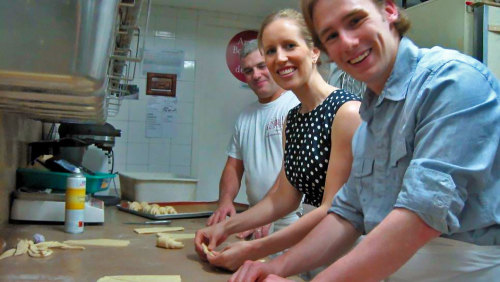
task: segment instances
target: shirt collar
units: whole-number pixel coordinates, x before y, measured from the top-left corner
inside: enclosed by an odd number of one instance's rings
[[[390,76],[384,86],[384,88],[378,97],[374,92],[367,88],[364,94],[360,112],[361,117],[365,120],[369,120],[373,114],[373,107],[381,104],[385,98],[394,101],[399,101],[404,100],[408,91],[408,86],[415,70],[418,59],[419,49],[410,39],[403,37],[400,42],[394,66]]]

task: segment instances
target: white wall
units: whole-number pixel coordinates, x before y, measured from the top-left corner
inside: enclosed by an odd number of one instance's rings
[[[186,67],[177,81],[178,119],[176,123],[177,135],[171,138],[145,138],[146,110],[148,98],[145,94],[146,79],[140,68],[132,84],[137,84],[140,89],[139,100],[123,100],[119,113],[114,117],[109,117],[107,121],[117,128],[122,130],[122,137],[116,139],[115,154],[115,171],[126,171],[174,172],[198,178],[197,200],[216,200],[218,196],[218,186],[220,175],[226,160],[225,149],[231,135],[234,123],[239,112],[247,105],[256,99],[252,91],[242,87],[242,83],[232,76],[226,66],[225,55],[227,43],[237,33],[246,29],[257,29],[262,19],[237,15],[153,5],[151,10],[150,27],[145,48],[164,49],[180,49],[185,52],[185,60],[195,67]],[[156,38],[152,36],[155,30],[167,31],[175,33],[175,38],[171,39]],[[240,193],[237,200],[246,201],[245,193]]]
[[[261,19],[224,14],[217,14],[206,12],[200,12],[197,52],[199,54],[197,62],[197,73],[195,113],[194,153],[195,173],[199,179],[197,195],[198,200],[214,200],[218,198],[218,188],[219,178],[227,157],[225,151],[237,116],[246,105],[257,99],[250,89],[241,87],[242,83],[233,77],[226,66],[225,53],[227,44],[234,35],[245,29],[258,29]],[[246,199],[240,194],[236,200]]]

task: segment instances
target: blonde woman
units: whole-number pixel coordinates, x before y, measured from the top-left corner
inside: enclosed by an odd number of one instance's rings
[[[279,185],[276,191],[269,194],[254,207],[225,221],[198,231],[195,240],[196,249],[202,259],[207,259],[212,264],[232,270],[237,269],[246,259],[257,259],[286,249],[298,242],[325,217],[335,194],[346,180],[350,172],[352,159],[351,146],[352,136],[360,123],[359,110],[360,102],[356,96],[327,84],[318,71],[317,67],[320,51],[314,47],[311,36],[300,13],[287,9],[268,16],[262,24],[258,39],[260,49],[268,69],[276,83],[284,89],[293,91],[301,103],[289,112],[284,128],[284,165],[279,178]],[[213,256],[206,256],[202,249],[202,243],[207,243],[212,250],[226,239],[229,235],[272,222],[297,208],[304,196],[304,203],[317,207],[286,228],[267,237],[252,241],[243,241],[228,246]]]

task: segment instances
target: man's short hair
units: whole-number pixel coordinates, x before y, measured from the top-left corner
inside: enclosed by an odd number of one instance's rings
[[[313,11],[315,6],[319,0],[300,0],[300,3],[305,22],[312,35],[315,46],[321,50],[326,51],[319,37],[318,33],[314,30],[313,15]],[[399,14],[398,19],[394,23],[395,27],[401,38],[408,31],[411,25],[410,19],[404,10],[397,6]],[[383,9],[386,0],[370,0],[380,8]],[[389,1],[395,2],[394,0]]]
[[[244,58],[254,51],[258,50],[258,43],[256,39],[252,39],[254,40],[245,41],[242,48],[240,52],[240,60]]]

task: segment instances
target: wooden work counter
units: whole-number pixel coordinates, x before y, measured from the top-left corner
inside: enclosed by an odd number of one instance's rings
[[[198,229],[204,226],[207,218],[179,219],[172,220],[171,225],[128,225],[122,223],[146,221],[147,219],[118,210],[114,207],[105,207],[105,224],[85,226],[85,233],[77,234],[65,233],[62,225],[20,224],[9,224],[0,228],[0,237],[6,241],[6,249],[15,248],[18,239],[32,239],[33,234],[40,233],[44,235],[47,241],[58,241],[84,239],[115,239],[130,240],[130,245],[126,247],[109,247],[85,246],[85,250],[69,250],[53,249],[54,253],[46,258],[31,258],[28,254],[7,258],[0,261],[0,281],[36,280],[41,281],[53,280],[62,281],[95,281],[103,276],[122,275],[180,275],[183,281],[226,281],[230,277],[230,273],[215,268],[199,259],[194,249],[193,240],[183,240],[185,247],[177,250],[169,250],[156,247],[156,234],[142,235],[136,234],[132,229],[137,228],[167,226],[181,226],[186,229],[181,233],[193,233]],[[228,241],[238,240],[233,236]],[[297,281],[303,281],[298,278],[293,278]]]

